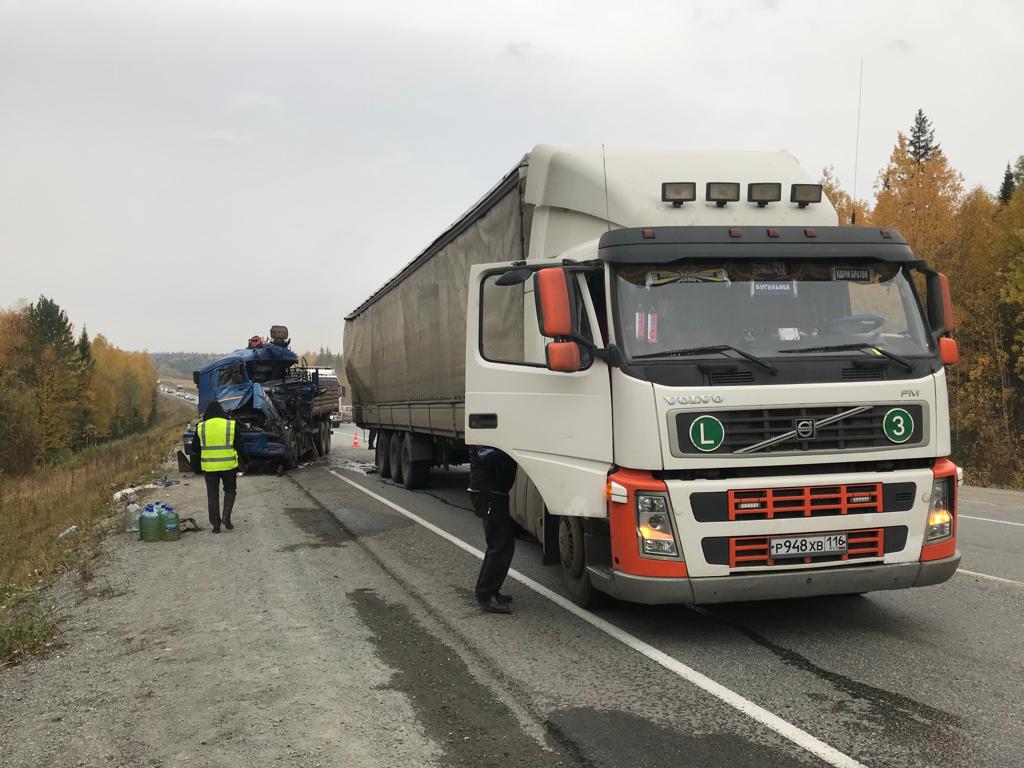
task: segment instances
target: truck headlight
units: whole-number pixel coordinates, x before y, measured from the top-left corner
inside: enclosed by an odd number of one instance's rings
[[[952,485],[954,478],[950,477],[934,479],[933,484],[925,534],[925,543],[933,543],[950,538],[953,532]]]
[[[677,557],[679,551],[671,523],[669,506],[666,496],[658,494],[647,494],[637,492],[636,497],[637,523],[641,541],[641,554],[650,555]]]

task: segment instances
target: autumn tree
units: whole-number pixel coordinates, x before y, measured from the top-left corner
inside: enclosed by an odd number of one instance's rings
[[[38,406],[39,446],[37,459],[55,459],[71,446],[78,391],[79,358],[71,323],[66,313],[53,300],[41,295],[39,300],[27,308],[24,341],[19,352],[21,372],[33,383],[33,392]]]
[[[900,132],[888,163],[879,176],[876,186],[876,203],[871,215],[873,224],[898,229],[917,254],[937,267],[944,268],[949,258],[949,246],[955,236],[955,215],[962,190],[963,177],[950,166],[939,146],[934,144],[922,161],[917,159],[904,134]]]
[[[961,364],[949,369],[952,431],[959,459],[972,468],[972,482],[983,484],[1003,484],[1018,470],[1021,445],[1017,417],[1017,398],[1010,349],[1013,335],[1009,314],[998,286],[1003,285],[1010,265],[1007,255],[991,247],[1000,237],[999,217],[1001,210],[999,203],[978,186],[965,196],[956,214],[956,235],[951,248],[957,257],[950,266],[956,270],[948,273],[954,288],[955,314],[959,321],[956,333],[961,349]]]
[[[828,166],[823,169],[820,181],[825,195],[832,203],[837,213],[840,226],[849,226],[854,225],[863,226],[868,224],[868,212],[867,202],[862,200],[854,201],[851,195],[844,190],[832,166]]]

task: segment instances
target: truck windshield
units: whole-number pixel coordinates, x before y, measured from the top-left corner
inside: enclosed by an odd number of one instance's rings
[[[923,315],[906,272],[897,264],[886,262],[848,262],[813,260],[723,260],[651,265],[622,265],[617,269],[615,282],[618,307],[619,339],[629,358],[652,358],[678,350],[728,345],[760,357],[805,351],[804,355],[857,354],[850,349],[828,349],[849,344],[870,351],[871,346],[902,358],[932,355]]]

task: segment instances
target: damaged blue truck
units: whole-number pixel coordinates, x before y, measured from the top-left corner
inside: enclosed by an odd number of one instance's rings
[[[322,376],[317,369],[301,365],[299,357],[291,350],[287,327],[275,325],[271,328],[269,340],[254,335],[245,349],[236,350],[193,373],[193,379],[198,389],[198,412],[200,416],[214,398],[236,422],[244,440],[246,457],[250,466],[270,465],[292,470],[305,458],[327,456],[331,445],[331,416],[338,411],[340,388],[338,379]],[[179,464],[184,470],[190,463],[194,423],[183,435],[183,451],[179,453]]]

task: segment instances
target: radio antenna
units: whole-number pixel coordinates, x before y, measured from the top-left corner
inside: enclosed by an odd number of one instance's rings
[[[856,225],[857,187],[859,159],[859,140],[861,121],[862,91],[863,81],[863,57],[861,57],[860,62],[857,115],[855,151],[853,191],[853,196],[851,212],[851,225]]]
[[[604,189],[606,204],[606,222],[608,231],[612,230],[611,229],[610,214],[607,171],[605,152],[605,145],[602,143],[602,160],[604,183]]]

